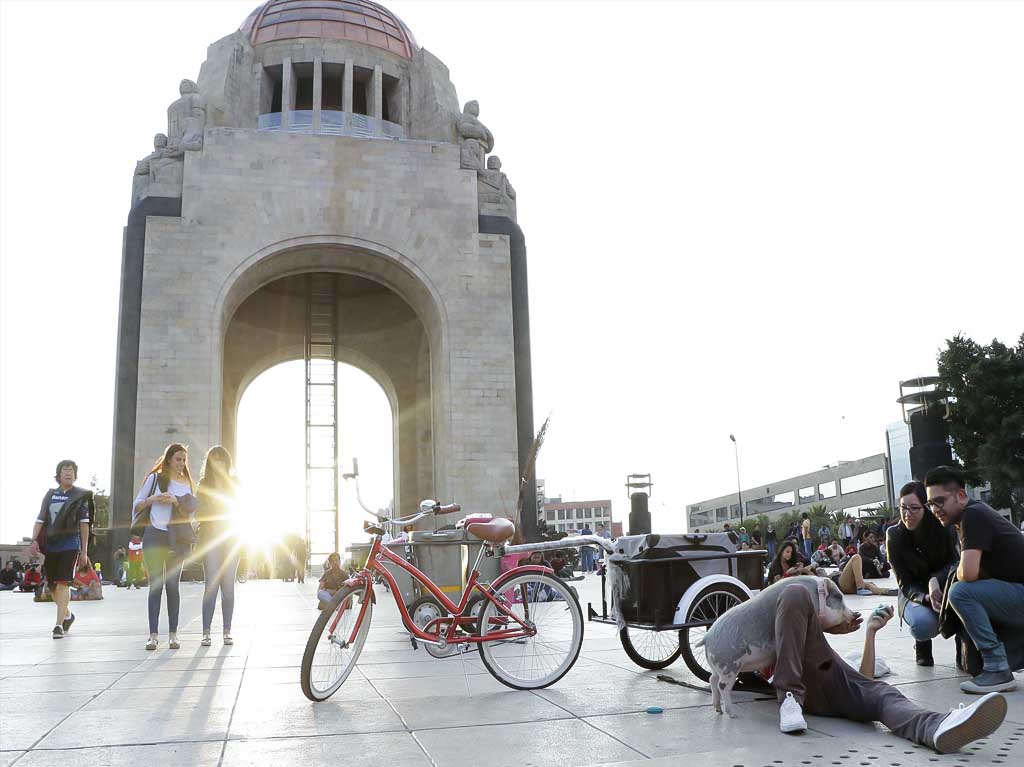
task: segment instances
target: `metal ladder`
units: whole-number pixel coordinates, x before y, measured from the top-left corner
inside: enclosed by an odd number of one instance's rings
[[[321,563],[331,553],[338,550],[338,511],[339,499],[338,456],[338,388],[336,356],[337,348],[337,302],[336,275],[318,273],[306,275],[305,376],[306,408],[306,531],[307,555],[313,563]]]

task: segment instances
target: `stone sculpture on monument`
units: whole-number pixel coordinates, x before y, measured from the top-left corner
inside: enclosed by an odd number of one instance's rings
[[[493,133],[479,120],[479,103],[475,100],[471,100],[465,104],[463,111],[457,120],[456,127],[461,146],[461,167],[481,171],[485,170],[484,157],[493,149],[494,141]]]

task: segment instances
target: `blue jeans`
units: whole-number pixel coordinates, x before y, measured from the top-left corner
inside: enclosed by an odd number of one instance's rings
[[[971,582],[956,582],[949,591],[949,601],[981,655],[985,671],[1001,671],[1010,670],[1006,649],[993,627],[994,622],[1006,638],[1018,637],[1024,630],[1024,584],[990,579]],[[1021,659],[1017,656],[1014,663],[1021,663]]]
[[[581,567],[583,572],[589,572],[593,570],[594,566],[594,558],[595,550],[588,546],[584,546],[581,550]]]
[[[773,561],[775,556],[776,550],[776,542],[773,540],[767,540],[767,546],[768,556],[769,562]]]
[[[908,601],[901,594],[899,602],[903,619],[908,625],[915,641],[921,642],[929,640],[937,636],[939,632],[939,616],[933,609],[915,602]]]
[[[812,553],[812,539],[806,538],[802,540],[803,546],[803,551],[808,561],[812,560],[811,559]]]
[[[210,633],[217,596],[219,590],[221,594],[222,622],[224,634],[230,633],[234,606],[234,588],[239,559],[238,551],[234,541],[229,539],[206,547],[203,560],[205,585],[202,610],[203,634]]]
[[[163,590],[166,586],[167,596],[168,628],[170,633],[176,633],[178,624],[180,605],[179,582],[183,563],[169,544],[169,532],[150,526],[145,529],[142,552],[149,578],[148,613],[150,634],[158,633],[159,616]]]

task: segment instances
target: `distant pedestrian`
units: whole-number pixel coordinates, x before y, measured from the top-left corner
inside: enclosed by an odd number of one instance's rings
[[[167,447],[164,453],[148,473],[136,498],[133,510],[133,527],[143,527],[143,558],[148,572],[149,586],[148,614],[150,635],[146,645],[146,650],[155,650],[158,645],[158,624],[163,591],[167,591],[168,629],[168,648],[177,650],[180,646],[177,635],[180,604],[179,582],[183,561],[179,550],[184,544],[181,538],[191,539],[191,529],[186,533],[184,529],[189,523],[184,504],[194,505],[193,486],[187,463],[187,450],[182,444],[174,443]]]
[[[226,646],[234,643],[231,633],[234,599],[234,588],[239,559],[240,547],[237,534],[231,523],[232,508],[237,499],[237,485],[232,469],[232,458],[224,446],[213,446],[207,453],[198,490],[198,508],[196,517],[198,524],[198,548],[203,558],[205,586],[202,610],[203,631],[202,646],[210,646],[212,642],[210,635],[218,591],[221,595],[223,642]]]
[[[0,591],[12,591],[16,589],[18,584],[17,574],[12,561],[8,560],[2,571],[0,571]]]
[[[591,572],[594,568],[594,548],[590,546],[583,546],[581,549],[581,566],[582,572],[587,573]],[[585,523],[583,527],[580,531],[580,535],[593,535],[593,531],[590,529],[589,525]]]
[[[813,546],[813,536],[808,512],[802,512],[801,517],[800,530],[803,552],[808,561],[811,559]]]
[[[145,567],[142,552],[142,541],[141,537],[137,535],[132,535],[128,545],[127,559],[128,565],[126,577],[126,587],[129,588],[133,587],[137,588],[146,581]]]
[[[775,525],[769,523],[766,529],[765,537],[765,541],[769,555],[769,559],[774,560],[778,538],[774,526]]]
[[[69,608],[70,590],[78,565],[90,565],[88,554],[89,532],[95,510],[93,492],[74,486],[79,466],[72,460],[62,460],[57,465],[55,475],[58,487],[45,493],[34,527],[30,554],[34,556],[41,552],[45,555],[44,568],[48,588],[57,607],[56,623],[52,632],[53,639],[63,638],[76,619]]]

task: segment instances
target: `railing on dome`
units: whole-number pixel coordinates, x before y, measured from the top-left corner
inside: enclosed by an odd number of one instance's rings
[[[366,115],[329,110],[322,110],[320,114],[320,126],[318,131],[314,129],[314,112],[309,110],[296,110],[289,113],[289,125],[282,127],[282,112],[259,115],[257,130],[262,131],[281,131],[291,133],[351,136],[365,138],[405,139],[404,129],[401,125]]]

